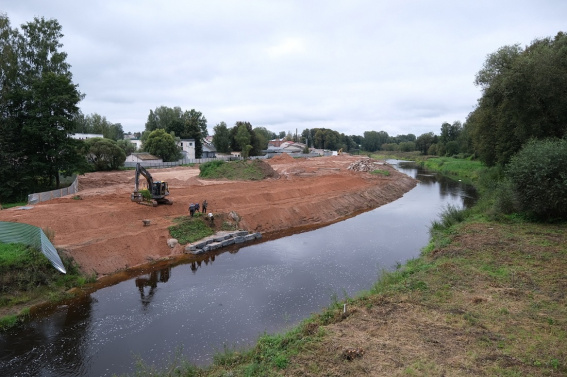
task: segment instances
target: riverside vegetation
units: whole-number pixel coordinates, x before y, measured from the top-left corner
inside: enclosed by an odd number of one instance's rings
[[[329,307],[305,320],[288,332],[261,336],[254,347],[246,350],[227,349],[215,356],[213,364],[205,368],[198,368],[185,362],[179,357],[172,359],[168,370],[160,370],[141,363],[136,375],[178,376],[340,376],[369,374],[411,376],[450,375],[553,376],[567,374],[567,298],[565,293],[567,286],[567,235],[565,222],[531,222],[531,214],[524,212],[508,212],[502,204],[510,194],[501,169],[484,167],[472,160],[434,157],[423,164],[451,171],[456,178],[474,182],[481,194],[478,204],[470,210],[446,209],[430,227],[431,240],[419,257],[399,266],[393,271],[384,271],[377,282],[367,291],[361,292],[355,297],[333,298]]]
[[[20,244],[6,244],[0,243],[0,280],[1,284],[0,299],[0,331],[7,329],[26,319],[30,312],[30,306],[46,301],[59,302],[71,296],[67,291],[72,288],[82,286],[87,283],[94,281],[94,276],[82,275],[75,263],[64,255],[60,255],[67,272],[63,275],[53,267],[47,258],[39,250]],[[44,230],[47,236],[51,236],[49,230]]]

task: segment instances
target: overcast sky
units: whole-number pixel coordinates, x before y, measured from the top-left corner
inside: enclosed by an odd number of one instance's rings
[[[125,132],[143,131],[150,110],[163,105],[202,112],[208,122],[209,134],[221,120],[231,128],[236,121],[248,121],[255,127],[262,126],[274,132],[302,130],[306,128],[325,127],[350,135],[361,135],[366,131],[386,131],[389,135],[439,133],[442,122],[465,121],[481,94],[473,80],[489,54],[504,46],[518,43],[524,47],[536,39],[555,35],[560,31],[567,31],[567,1],[563,0],[421,0],[387,0],[311,1],[307,0],[235,1],[150,1],[2,0],[0,11],[6,13],[15,29],[35,16],[59,20],[64,36],[62,50],[67,53],[74,82],[86,96],[79,106],[85,115],[98,113],[113,123],[121,123]]]

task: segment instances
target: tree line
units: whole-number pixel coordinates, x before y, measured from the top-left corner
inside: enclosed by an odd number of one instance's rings
[[[487,165],[515,171],[508,164],[520,162],[518,155],[527,144],[537,151],[541,143],[541,153],[530,153],[530,157],[548,155],[554,145],[561,151],[565,144],[553,144],[553,140],[565,140],[567,133],[567,36],[561,31],[556,36],[535,40],[526,47],[515,45],[505,46],[490,54],[474,79],[483,92],[475,107],[464,122],[442,123],[438,134],[430,132],[417,136],[412,134],[392,136],[384,131],[367,131],[360,135],[348,135],[326,128],[303,129],[301,134],[281,131],[277,134],[263,127],[255,127],[247,121],[238,121],[230,128],[224,121],[214,126],[213,142],[218,152],[240,151],[245,156],[260,155],[266,148],[270,139],[281,138],[304,143],[307,147],[355,152],[396,151],[418,151],[423,154],[477,158]],[[0,14],[0,183],[0,201],[22,199],[29,193],[59,187],[61,176],[97,169],[116,169],[133,150],[134,146],[124,139],[122,124],[109,122],[105,117],[97,114],[83,115],[77,105],[85,96],[74,82],[66,54],[61,49],[62,27],[57,21],[37,17],[18,28],[12,28],[7,14]],[[196,157],[201,157],[203,139],[208,136],[207,119],[196,109],[186,110],[161,106],[149,112],[144,131],[140,134],[145,150],[169,161],[180,158],[179,140],[192,138],[195,142]],[[538,174],[538,184],[548,180],[567,186],[567,172],[561,170],[544,179]],[[76,132],[103,134],[103,139],[76,140],[69,136]],[[561,194],[554,205],[564,204]],[[515,186],[527,186],[525,181]]]

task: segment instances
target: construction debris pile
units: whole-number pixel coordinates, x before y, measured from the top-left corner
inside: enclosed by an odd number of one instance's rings
[[[365,159],[359,160],[350,164],[347,168],[349,170],[366,172],[370,172],[375,170],[377,169],[376,165],[383,165],[383,163],[376,162],[369,158]]]

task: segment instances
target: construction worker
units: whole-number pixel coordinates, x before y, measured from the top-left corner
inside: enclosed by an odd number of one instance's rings
[[[193,203],[192,202],[189,206],[190,217],[193,217],[195,212],[195,204]]]
[[[206,199],[205,199],[202,204],[202,213],[205,213],[207,209],[207,204],[208,204]]]

